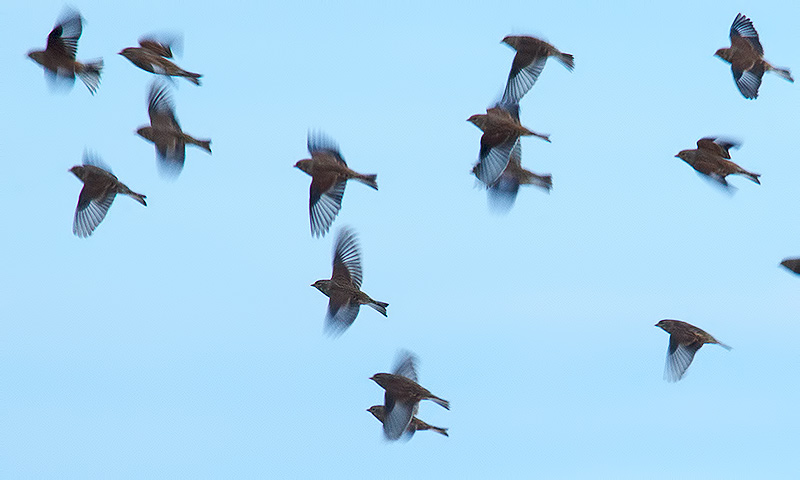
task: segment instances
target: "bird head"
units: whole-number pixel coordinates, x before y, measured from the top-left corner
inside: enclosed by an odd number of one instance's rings
[[[390,374],[386,373],[378,373],[369,378],[379,385],[385,388],[389,381]]]
[[[328,280],[318,280],[311,284],[312,287],[316,288],[323,293],[327,295],[327,293],[330,281]]]
[[[85,167],[78,165],[76,165],[69,169],[68,171],[72,173],[78,178],[82,180],[84,179],[85,175]]]
[[[30,51],[27,55],[30,59],[40,64],[44,64],[44,51]]]
[[[473,115],[466,120],[471,123],[472,123],[477,127],[483,131],[485,127],[487,122],[487,114],[477,114]]]
[[[294,167],[299,169],[304,172],[310,175],[312,174],[313,163],[311,159],[305,159],[298,161],[294,166]]]
[[[519,41],[520,36],[505,36],[501,42],[502,43],[504,43],[513,48],[516,49]]]
[[[117,54],[121,55],[130,60],[135,56],[136,48],[134,47],[126,47]]]
[[[369,407],[366,411],[370,412],[370,413],[378,419],[382,421],[384,416],[384,407],[381,405],[376,405]]]
[[[145,127],[141,127],[136,130],[136,134],[152,142],[154,141],[152,133],[152,127],[146,126]]]
[[[670,333],[672,332],[672,327],[673,321],[671,320],[663,319],[665,320],[661,320],[654,326],[661,328],[666,331]]]
[[[731,61],[731,49],[729,48],[720,48],[715,52],[714,56],[718,57],[730,63]]]
[[[691,160],[693,157],[694,151],[692,150],[682,150],[674,157],[679,158],[686,162],[691,164]]]

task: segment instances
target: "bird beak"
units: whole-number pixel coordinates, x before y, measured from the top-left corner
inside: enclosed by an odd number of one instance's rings
[[[679,155],[675,155],[674,158],[680,158]]]

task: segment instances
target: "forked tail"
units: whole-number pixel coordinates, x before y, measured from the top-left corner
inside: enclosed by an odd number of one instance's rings
[[[368,305],[383,315],[388,317],[386,308],[389,304],[385,302],[374,301],[373,303],[369,303]]]
[[[564,53],[559,52],[559,54],[557,58],[569,71],[573,71],[574,67],[574,56],[570,54]]]
[[[359,181],[375,189],[376,190],[378,190],[377,179],[377,175],[375,174],[371,174],[369,175],[364,175],[356,179],[359,180]]]
[[[85,84],[91,93],[94,95],[99,86],[102,68],[103,68],[103,62],[101,58],[99,60],[83,64],[79,64],[79,67],[76,72],[79,77]]]
[[[794,83],[794,80],[789,69],[786,69],[772,66],[771,70],[773,71],[779,76],[790,82]]]

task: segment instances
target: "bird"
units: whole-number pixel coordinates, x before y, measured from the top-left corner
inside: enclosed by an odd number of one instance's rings
[[[85,238],[91,235],[97,226],[102,222],[117,194],[127,195],[147,207],[144,195],[132,191],[115,176],[111,173],[110,168],[103,163],[98,157],[85,153],[83,165],[75,165],[69,171],[82,181],[84,185],[80,193],[75,213],[73,225],[73,233],[80,238]]]
[[[731,347],[718,341],[712,336],[700,328],[685,322],[677,320],[664,319],[659,321],[655,326],[659,327],[670,334],[670,338],[664,375],[665,379],[670,382],[676,382],[682,378],[692,361],[696,352],[705,344],[717,344],[730,351]]]
[[[405,433],[414,434],[409,429],[412,419],[417,414],[420,400],[430,400],[449,410],[449,402],[435,395],[417,383],[416,365],[417,361],[415,356],[409,352],[404,351],[399,354],[394,373],[377,373],[369,378],[385,389],[384,402],[384,411],[383,428],[386,438],[390,440],[397,440]]]
[[[548,192],[552,189],[552,176],[548,174],[540,175],[523,168],[521,164],[521,142],[517,142],[512,150],[508,164],[496,182],[487,187],[490,208],[499,213],[504,213],[510,210],[515,201],[520,185],[533,185],[541,188]],[[474,166],[472,173],[476,175],[480,168],[480,162]]]
[[[740,146],[736,143],[712,137],[704,137],[697,141],[697,149],[685,150],[680,151],[675,157],[683,160],[698,172],[714,180],[724,187],[729,187],[726,177],[733,174],[742,175],[760,185],[760,175],[746,170],[730,160],[729,149]]]
[[[467,120],[483,131],[480,143],[479,161],[473,171],[477,178],[487,185],[491,185],[495,183],[506,168],[510,160],[512,151],[519,140],[520,136],[535,136],[549,142],[549,135],[534,132],[521,125],[519,118],[519,105],[515,103],[505,103],[501,102],[486,110],[486,114],[471,115]]]
[[[433,426],[421,420],[415,416],[413,416],[406,430],[405,434],[412,435],[417,431],[431,430],[444,436],[450,437],[449,436],[447,428]],[[382,405],[375,405],[366,410],[383,423],[385,416],[385,407]]]
[[[155,80],[150,87],[148,95],[148,114],[150,118],[150,126],[144,126],[137,129],[137,134],[155,145],[160,173],[165,176],[175,178],[179,175],[184,165],[186,144],[193,144],[205,150],[211,155],[210,140],[199,140],[183,132],[176,118],[173,103],[166,84]]]
[[[57,23],[48,36],[45,50],[31,50],[27,56],[43,67],[47,78],[53,84],[60,79],[66,80],[71,86],[76,75],[82,80],[93,96],[99,87],[101,73],[103,66],[103,60],[99,59],[88,62],[80,62],[76,60],[77,45],[82,32],[83,19],[78,11],[67,8],[61,16]]]
[[[173,56],[172,48],[172,44],[166,41],[157,39],[151,36],[145,36],[139,39],[139,47],[129,47],[125,48],[118,53],[143,70],[153,73],[168,76],[178,76],[183,77],[198,86],[201,85],[200,79],[203,75],[184,70],[170,60]]]
[[[518,103],[521,99],[534,85],[542,71],[549,57],[554,57],[570,71],[574,70],[574,56],[560,51],[552,45],[540,39],[529,36],[507,36],[501,41],[516,50],[503,96],[503,102],[510,103]]]
[[[731,47],[718,49],[714,55],[730,64],[734,80],[741,94],[747,99],[753,99],[757,98],[763,74],[768,71],[772,71],[789,82],[794,82],[790,70],[773,66],[763,58],[764,52],[757,33],[750,19],[739,12],[731,26],[730,33]]]
[[[341,335],[354,321],[359,312],[360,306],[365,305],[370,306],[384,316],[387,316],[388,303],[375,300],[360,290],[362,281],[362,267],[361,254],[357,236],[354,230],[348,227],[343,227],[339,232],[335,243],[333,259],[333,269],[331,278],[326,280],[318,280],[311,285],[330,298],[325,323],[325,331],[329,334],[335,336]]]
[[[294,166],[312,177],[310,188],[309,208],[311,232],[313,236],[320,237],[326,234],[340,210],[347,179],[355,179],[378,191],[377,174],[361,174],[350,169],[341,154],[338,145],[328,137],[321,133],[309,133],[307,145],[311,158],[298,161]]]
[[[780,264],[791,271],[795,273],[800,274],[800,258],[785,258]]]

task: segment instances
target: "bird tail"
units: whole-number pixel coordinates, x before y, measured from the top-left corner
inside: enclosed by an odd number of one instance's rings
[[[762,175],[742,170],[740,173],[745,176],[752,181],[760,185],[761,184],[759,178]]]
[[[210,145],[212,140],[199,140],[192,137],[185,135],[187,143],[193,144],[205,150],[210,154],[212,153]]]
[[[429,399],[443,407],[448,410],[450,409],[450,406],[448,401],[435,396],[430,396]]]
[[[389,304],[385,302],[375,301],[372,302],[367,305],[371,307],[380,313],[384,316],[387,316],[387,313],[386,308]]]
[[[375,189],[376,190],[378,190],[377,179],[377,175],[375,174],[368,174],[370,175],[365,175],[358,177],[357,176],[357,180]]]
[[[729,351],[732,350],[732,347],[728,345],[718,341],[716,343],[720,346],[724,348]]]
[[[526,179],[526,183],[542,188],[549,192],[552,188],[552,176],[549,174],[542,175],[531,173],[530,178]]]
[[[527,136],[535,136],[544,140],[549,143],[551,143],[550,139],[549,138],[550,134],[544,134],[533,131],[530,130],[524,127],[521,134]]]
[[[102,59],[87,63],[80,64],[76,72],[79,77],[85,84],[91,93],[94,94],[99,86],[101,73],[104,64],[103,63]]]
[[[771,66],[771,70],[773,71],[779,76],[790,82],[794,83],[794,80],[789,69],[787,69]]]
[[[444,436],[449,437],[448,430],[447,428],[438,427],[432,426],[430,426],[430,429]]]
[[[198,86],[202,85],[199,79],[203,76],[201,74],[193,73],[194,72],[183,71],[183,76],[188,80]]]
[[[126,190],[128,191],[120,191],[120,193],[124,194],[129,196],[140,203],[144,206],[147,206],[145,199],[146,197],[145,195],[134,192],[129,189]]]
[[[574,67],[574,56],[570,54],[559,52],[557,57],[558,61],[564,65],[569,71],[573,71]]]

